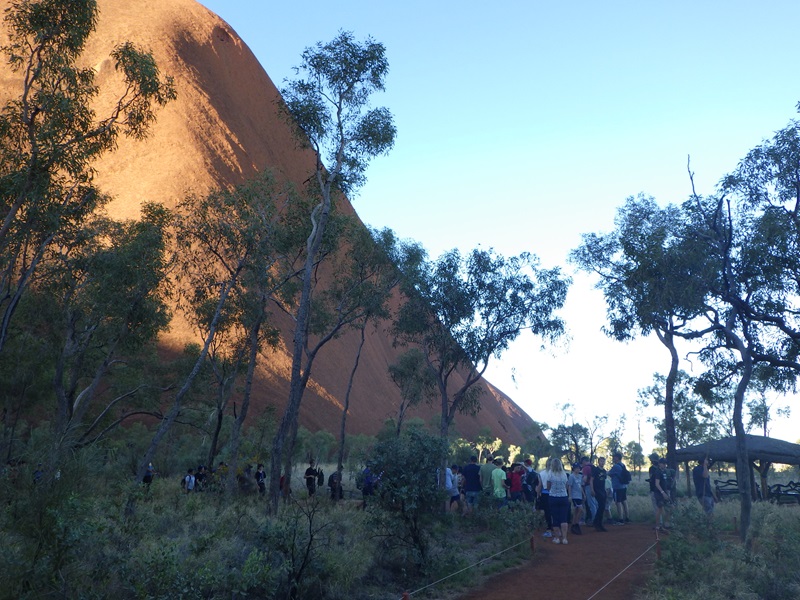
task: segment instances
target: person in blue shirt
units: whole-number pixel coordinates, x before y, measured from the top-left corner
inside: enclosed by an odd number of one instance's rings
[[[622,524],[630,522],[628,510],[627,495],[627,486],[625,474],[627,470],[622,462],[622,454],[615,451],[612,455],[612,466],[608,473],[609,479],[611,480],[613,499],[616,505],[617,513],[617,524]]]

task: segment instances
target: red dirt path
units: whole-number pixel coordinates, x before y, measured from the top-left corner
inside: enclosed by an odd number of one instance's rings
[[[529,600],[533,598],[551,598],[561,600],[629,600],[643,586],[650,574],[656,558],[656,546],[647,551],[657,540],[651,525],[639,524],[628,524],[621,526],[608,525],[608,533],[601,533],[585,526],[583,536],[570,535],[568,546],[557,545],[537,533],[535,540],[535,552],[532,560],[527,564],[511,571],[492,577],[481,587],[460,598],[460,600]],[[643,553],[642,557],[615,579],[614,578]]]

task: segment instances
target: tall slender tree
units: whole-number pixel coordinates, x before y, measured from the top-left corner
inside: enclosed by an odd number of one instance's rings
[[[306,241],[299,297],[293,315],[295,323],[292,344],[292,365],[288,404],[273,440],[270,467],[270,512],[277,512],[281,466],[284,456],[291,457],[300,406],[312,363],[308,351],[308,339],[315,279],[314,275],[335,201],[344,194],[354,192],[365,180],[365,170],[371,158],[389,151],[393,145],[396,132],[391,115],[386,108],[369,108],[372,94],[383,90],[388,67],[384,46],[370,38],[359,44],[351,32],[341,32],[330,42],[305,49],[297,72],[301,77],[288,83],[282,91],[285,112],[289,120],[296,128],[298,140],[315,154],[314,169],[309,178],[308,192],[317,201],[309,216],[311,227]],[[291,471],[286,472],[286,482],[290,484]]]
[[[675,469],[676,432],[673,412],[674,396],[680,363],[675,338],[703,309],[704,288],[695,271],[701,264],[683,242],[684,216],[678,206],[659,207],[653,198],[640,195],[628,198],[617,214],[614,231],[608,234],[584,234],[582,245],[570,253],[570,260],[581,269],[599,276],[596,287],[602,290],[606,301],[608,326],[603,329],[607,335],[619,341],[627,341],[639,335],[654,333],[670,354],[670,362],[664,388],[665,431],[668,463]]]

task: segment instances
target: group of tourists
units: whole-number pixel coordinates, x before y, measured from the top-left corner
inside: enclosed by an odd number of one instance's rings
[[[629,522],[626,488],[630,481],[630,474],[623,463],[621,454],[614,453],[610,470],[605,470],[605,457],[599,458],[596,465],[587,457],[565,469],[560,458],[550,458],[545,468],[537,473],[530,458],[521,463],[515,462],[506,468],[504,458],[488,456],[485,463],[479,467],[477,456],[471,456],[469,463],[462,468],[455,464],[447,468],[445,474],[445,486],[448,492],[448,509],[468,515],[483,501],[490,500],[496,508],[504,508],[519,503],[530,503],[543,512],[547,528],[544,535],[559,544],[568,544],[568,533],[582,535],[581,524],[591,523],[597,531],[606,532],[604,521],[622,524]],[[611,504],[616,504],[617,517],[612,519]]]

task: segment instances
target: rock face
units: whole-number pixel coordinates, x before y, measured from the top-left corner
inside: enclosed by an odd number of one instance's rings
[[[99,0],[100,19],[82,60],[95,68],[101,93],[96,111],[104,115],[123,89],[109,54],[115,45],[128,40],[152,52],[162,73],[174,76],[178,99],[159,111],[148,138],[141,142],[121,138],[116,152],[107,155],[96,164],[96,184],[114,198],[108,210],[114,218],[137,218],[142,202],[157,201],[171,208],[188,193],[203,194],[212,188],[239,184],[265,168],[298,184],[306,179],[313,168],[313,157],[299,148],[275,106],[280,94],[249,48],[223,20],[193,0]],[[398,390],[388,377],[387,367],[398,355],[387,332],[370,330],[351,396],[348,432],[374,434],[387,418],[395,416],[401,399]],[[357,347],[357,336],[348,334],[329,343],[318,355],[301,409],[301,424],[312,430],[324,429],[338,433],[343,397]],[[521,443],[524,431],[534,426],[530,417],[494,386],[484,381],[483,409],[477,417],[457,417],[455,427],[463,436],[474,437],[484,426],[510,443]],[[288,347],[292,337],[287,323],[283,323],[283,346],[265,358],[258,374],[250,416],[258,415],[267,405],[275,405],[280,415],[288,397],[288,375],[291,362]],[[165,350],[178,350],[198,337],[177,313],[170,330],[161,340]],[[19,94],[20,81],[4,64],[0,66],[0,101]],[[408,414],[428,420],[438,412],[436,407],[421,407]],[[9,0],[0,0],[0,8],[7,8]]]

